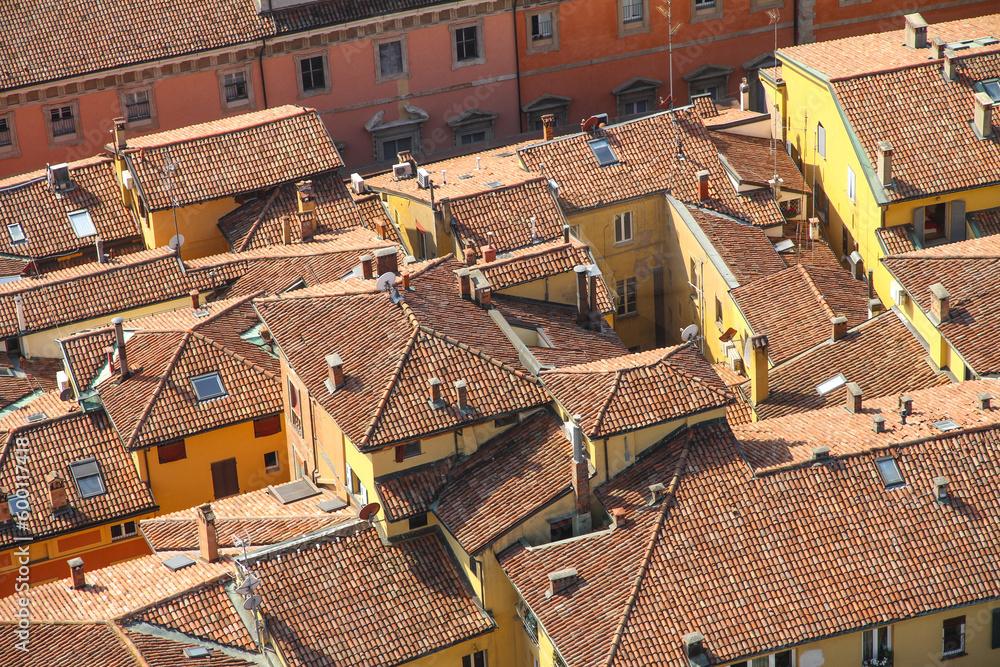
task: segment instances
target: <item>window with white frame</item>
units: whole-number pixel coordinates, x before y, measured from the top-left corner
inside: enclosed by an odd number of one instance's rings
[[[10,223],[6,226],[12,243],[22,243],[26,241],[26,236],[20,223]]]
[[[95,235],[97,232],[90,214],[85,208],[77,211],[68,212],[68,217],[75,234],[79,238],[86,238]]]
[[[891,654],[891,638],[889,625],[864,631],[862,635],[862,660],[863,667],[881,667],[889,665],[888,659]]]
[[[635,277],[629,277],[622,280],[618,280],[616,284],[616,291],[618,299],[617,312],[618,315],[625,315],[637,312],[637,286]]]
[[[735,663],[730,667],[792,667],[793,664],[791,651],[784,651],[779,653],[754,658],[747,662]]]
[[[950,657],[960,655],[965,653],[965,616],[960,616],[943,621],[942,657]]]
[[[633,223],[631,211],[627,211],[614,216],[615,240],[615,244],[627,243],[633,241]]]
[[[826,134],[825,127],[821,123],[817,123],[817,151],[820,156],[824,158],[826,157]]]
[[[856,178],[855,173],[850,166],[847,166],[847,196],[853,204],[856,200]]]

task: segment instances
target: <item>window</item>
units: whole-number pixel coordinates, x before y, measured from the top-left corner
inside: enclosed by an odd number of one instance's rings
[[[624,315],[637,312],[636,278],[631,277],[617,281],[616,288],[618,300],[617,315]]]
[[[420,441],[414,441],[412,442],[396,446],[395,451],[395,462],[401,462],[406,459],[422,455]]]
[[[630,35],[647,32],[649,31],[649,7],[648,0],[618,0],[618,12],[619,16],[618,33],[618,37],[622,38]]]
[[[538,623],[537,619],[528,606],[522,601],[516,605],[517,614],[521,618],[523,626],[526,632],[536,645],[538,642]],[[533,664],[537,666],[538,662],[536,658]]]
[[[550,541],[553,542],[573,537],[573,529],[572,518],[566,518],[556,521],[550,522]]]
[[[30,513],[30,501],[28,497],[24,497],[14,494],[8,495],[8,503],[11,514],[15,516],[25,513]]]
[[[428,522],[427,514],[423,513],[413,517],[410,517],[408,523],[409,529],[412,530],[427,526]]]
[[[220,90],[220,98],[222,109],[228,109],[254,107],[254,90],[252,73],[250,64],[242,67],[217,71]]]
[[[711,9],[715,8],[715,0],[694,0],[694,3],[696,11],[700,10]]]
[[[481,142],[486,141],[487,136],[485,131],[480,131],[476,132],[473,132],[460,135],[460,145],[468,145]]]
[[[887,656],[891,649],[890,636],[890,628],[887,626],[864,631],[862,638],[863,645],[862,649],[863,665],[867,667],[875,661],[883,661]]]
[[[948,619],[943,622],[943,631],[942,656],[953,656],[965,653],[965,616]]]
[[[847,166],[847,194],[849,199],[854,203],[856,200],[856,178],[855,173],[850,166]]]
[[[632,115],[646,113],[648,112],[649,108],[648,100],[643,99],[634,101],[624,102],[622,107],[623,115]]]
[[[470,655],[462,657],[463,662],[462,667],[488,667],[486,650],[478,651]]]
[[[374,51],[376,66],[376,84],[409,77],[407,46],[406,42],[407,38],[405,34],[373,40]]]
[[[734,68],[726,65],[707,63],[684,75],[684,80],[689,84],[689,96],[708,95],[715,101],[729,97],[729,77],[732,73]]]
[[[68,215],[70,223],[75,233],[78,238],[84,238],[95,235],[97,232],[89,211],[85,209],[71,212]]]
[[[227,394],[218,372],[214,372],[208,374],[191,378],[190,380],[195,393],[199,401],[205,401],[228,395]]]
[[[12,146],[12,135],[10,123],[7,118],[0,118],[0,147]]]
[[[453,56],[452,69],[472,65],[482,64],[486,62],[483,40],[483,20],[449,26],[452,40],[452,52]]]
[[[253,423],[254,429],[254,438],[260,438],[276,434],[281,432],[281,415],[274,415],[272,416],[255,419]]]
[[[19,150],[15,125],[15,112],[11,111],[6,113],[0,113],[0,158],[13,157],[19,157],[21,154]]]
[[[456,146],[468,145],[494,139],[494,123],[499,114],[494,112],[476,108],[470,108],[448,120],[447,124],[453,129]]]
[[[289,418],[299,435],[303,434],[302,425],[302,417],[300,399],[300,393],[289,377],[288,382],[289,408]]]
[[[723,312],[722,303],[719,297],[717,295],[715,298],[715,320],[717,325],[720,329],[723,325]]]
[[[553,15],[550,11],[533,15],[530,17],[531,33],[531,41],[551,40],[553,34],[552,29]]]
[[[891,456],[876,458],[876,465],[880,476],[884,484],[886,489],[902,487],[905,483],[895,458]]]
[[[633,235],[632,212],[628,211],[614,216],[615,236],[615,244],[627,243],[633,241]]]
[[[536,132],[541,132],[543,128],[541,117],[551,113],[555,118],[555,128],[561,127],[566,125],[568,121],[568,108],[573,98],[557,95],[545,94],[524,105],[521,110],[526,114],[527,127]]]
[[[622,22],[625,24],[633,23],[642,21],[644,17],[643,4],[642,0],[624,0],[622,4]]]
[[[479,576],[479,568],[478,570],[479,563],[476,559],[474,555],[469,555],[469,569],[472,576],[477,577]]]
[[[820,156],[824,158],[826,157],[826,135],[824,126],[819,122],[817,125],[817,151]]]
[[[325,89],[326,81],[324,64],[324,60],[322,56],[313,56],[315,57],[304,58],[299,61],[302,91],[309,92]]]
[[[74,114],[72,106],[62,106],[49,109],[51,127],[53,136],[64,136],[76,133],[76,127]]]
[[[22,226],[18,223],[11,223],[6,226],[12,243],[17,243],[24,242],[26,239]]]
[[[991,98],[994,103],[1000,103],[1000,79],[996,78],[991,79],[975,83],[973,88],[978,92],[984,92]]]
[[[131,123],[151,119],[151,111],[148,90],[139,90],[137,91],[127,92],[123,93],[124,107],[126,120]]]
[[[264,453],[264,465],[267,473],[275,472],[280,470],[280,461],[277,451]]]
[[[541,9],[527,10],[525,14],[527,36],[526,49],[527,55],[542,53],[559,49],[558,28],[558,5],[546,7]]]
[[[237,71],[230,73],[224,74],[224,89],[226,101],[230,103],[248,99],[248,89],[245,71]]]
[[[708,20],[722,19],[724,17],[723,6],[723,0],[691,0],[691,15],[690,13],[691,23],[695,23]]]
[[[610,145],[607,138],[603,137],[602,138],[594,139],[587,142],[601,167],[617,164],[618,159]]]
[[[110,528],[112,541],[115,541],[136,536],[138,532],[137,529],[137,525],[135,521],[128,521],[122,524],[112,525]]]
[[[158,463],[163,464],[187,458],[186,457],[185,441],[181,439],[176,441],[161,444],[157,446]]]
[[[791,651],[786,651],[779,653],[755,658],[748,662],[736,663],[730,667],[792,667],[792,662]]]
[[[395,163],[398,159],[398,153],[405,151],[412,151],[413,140],[409,136],[386,140],[382,142],[382,161]]]
[[[846,376],[842,373],[838,373],[838,374],[816,386],[816,388],[818,395],[822,396],[842,386],[847,383]]]
[[[994,649],[1000,648],[1000,608],[996,608],[992,610],[992,621],[991,644],[991,648]]]
[[[698,262],[693,258],[689,258],[689,263],[690,283],[696,290],[699,286],[698,275]]]
[[[106,489],[100,470],[99,466],[95,458],[90,458],[75,462],[70,465],[70,470],[75,482],[81,498],[85,499],[104,494]]]

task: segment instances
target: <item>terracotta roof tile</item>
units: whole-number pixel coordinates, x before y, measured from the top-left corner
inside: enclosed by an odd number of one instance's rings
[[[314,110],[288,105],[131,139],[125,153],[131,171],[135,174],[140,195],[152,212],[260,190],[340,168],[343,164],[325,127]]]
[[[752,408],[738,387],[747,379],[732,369],[728,363],[717,363],[711,365],[734,394],[737,401],[727,406],[726,416],[728,423],[732,426],[753,422]]]
[[[1000,234],[1000,207],[970,213],[968,217],[978,228],[981,236],[987,236],[996,234]],[[905,250],[899,250],[892,253],[905,252]]]
[[[736,399],[694,346],[686,344],[670,348],[664,348],[543,372],[541,376],[546,387],[571,414],[580,414],[584,432],[591,438],[600,438],[674,420],[684,416],[726,406]]]
[[[21,360],[19,369],[5,364],[0,364],[11,375],[0,375],[0,408],[5,407],[16,401],[37,392],[52,391],[57,388],[56,374],[64,368],[60,360],[54,359],[47,359],[37,358]]]
[[[770,139],[746,136],[717,131],[709,131],[710,137],[720,153],[737,175],[743,184],[768,187],[768,182],[773,179],[776,172],[783,181],[781,189],[804,194],[811,193],[797,167],[780,142]]]
[[[776,245],[784,240],[791,240],[795,245],[791,248],[778,253],[788,267],[799,264],[809,267],[816,266],[831,269],[838,269],[842,267],[837,257],[824,239],[813,240],[809,236],[809,223],[805,221],[793,221],[783,225],[780,237],[769,237],[770,242]]]
[[[73,398],[64,401],[57,391],[36,390],[35,392],[25,395],[14,403],[8,405],[0,411],[0,432],[4,432],[24,426],[37,420],[36,415],[44,414],[46,418],[54,418],[80,410],[80,404]],[[33,421],[28,421],[30,416]]]
[[[843,269],[828,269],[815,266],[808,267],[797,265],[732,290],[732,296],[756,335],[765,334],[769,337],[769,356],[772,363],[780,363],[832,336],[831,318],[842,315],[848,317],[848,327],[853,328],[868,319],[868,296],[866,283],[854,279]]]
[[[699,208],[687,207],[692,217],[710,241],[738,282],[743,285],[765,276],[782,271],[786,268],[786,264],[775,250],[771,240],[761,229],[738,220]]]
[[[19,650],[15,645],[21,640],[15,634],[17,622],[0,622],[0,664],[21,667],[52,667],[71,664],[77,667],[143,667],[127,645],[123,643],[113,629],[104,623],[76,624],[31,623],[28,640],[28,651]]]
[[[879,228],[875,230],[878,239],[885,255],[889,255],[900,254],[913,251],[918,249],[913,236],[913,226],[909,224]]]
[[[450,456],[441,460],[375,479],[375,485],[384,509],[389,519],[395,521],[426,513],[448,478],[448,474],[454,464],[454,457]]]
[[[463,248],[474,248],[477,257],[481,256],[481,248],[491,239],[494,247],[500,252],[531,247],[534,243],[559,238],[562,234],[564,219],[546,178],[539,178],[524,183],[451,200],[450,208],[453,224]]]
[[[149,667],[256,667],[259,654],[244,652],[246,659],[234,656],[202,644],[208,651],[207,655],[189,658],[184,655],[184,650],[193,644],[144,633],[128,628],[124,633],[128,640],[142,656]]]
[[[1000,347],[996,343],[996,333],[1000,327],[1000,303],[994,296],[1000,289],[1000,235],[994,235],[883,258],[883,263],[906,290],[915,303],[926,312],[931,307],[930,285],[942,283],[951,296],[949,318],[937,326],[940,332],[978,374],[983,375],[1000,372]]]
[[[260,588],[271,634],[290,665],[297,667],[325,667],[331,663],[344,666],[397,665],[494,630],[496,623],[479,607],[457,572],[439,532],[430,532],[384,547],[374,529],[367,528],[356,534],[314,541],[300,549],[274,550],[251,555],[250,565],[264,583]],[[316,577],[317,570],[326,574]]]
[[[389,232],[387,239],[397,243],[403,244],[398,230],[378,195],[367,195],[352,198],[367,228],[373,231],[377,230],[380,224]]]

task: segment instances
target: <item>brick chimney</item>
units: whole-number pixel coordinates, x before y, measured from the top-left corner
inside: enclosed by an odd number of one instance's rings
[[[572,471],[572,481],[575,503],[574,534],[579,535],[589,533],[592,527],[589,475],[589,463],[584,452],[583,438],[580,415],[573,415],[572,420],[567,427],[573,448]]]
[[[456,406],[462,414],[467,414],[472,412],[468,398],[468,388],[465,380],[458,380],[454,382],[454,386],[456,394]]]
[[[0,487],[0,525],[11,519],[11,515],[8,496],[8,492],[2,487]]]
[[[493,232],[487,232],[487,243],[480,248],[481,253],[484,263],[490,263],[496,261],[497,250],[492,241],[493,236]]]
[[[120,377],[121,381],[127,380],[131,373],[127,361],[125,340],[123,326],[124,321],[122,317],[116,317],[111,321],[114,327],[117,345],[121,373]]]
[[[975,105],[973,124],[975,132],[980,139],[986,139],[994,136],[993,125],[993,110],[994,104],[992,99],[986,92],[979,92],[974,95]]]
[[[442,382],[438,377],[433,377],[428,380],[429,395],[428,402],[432,409],[438,409],[443,408],[446,404],[442,395]]]
[[[50,471],[44,478],[49,490],[51,504],[51,508],[54,513],[68,506],[69,504],[65,480],[55,471]]]
[[[458,271],[457,273],[459,284],[461,297],[465,299],[471,299],[472,288],[471,287],[471,271],[467,268]]]
[[[768,377],[768,339],[766,335],[762,334],[750,337],[751,358],[748,363],[751,385],[751,401],[755,406],[769,397]]]
[[[328,377],[325,381],[326,388],[332,393],[344,387],[346,383],[343,367],[343,361],[339,354],[333,353],[325,356],[325,361],[328,367]]]
[[[933,324],[936,325],[948,320],[950,315],[950,295],[942,283],[936,283],[930,287],[931,296],[931,300],[929,316]]]
[[[470,247],[463,250],[464,262],[466,266],[474,266],[476,263],[476,253],[474,249]]]
[[[858,384],[854,382],[850,382],[846,384],[847,392],[847,398],[846,407],[849,412],[854,413],[860,413],[862,410],[862,390]]]
[[[919,13],[904,15],[905,23],[905,43],[907,47],[914,49],[921,49],[927,47],[927,29],[928,25]]]
[[[192,289],[189,293],[191,300],[191,305],[193,309],[199,309],[200,307],[199,297],[199,293],[197,289]]]
[[[942,73],[943,78],[948,82],[952,82],[956,81],[957,77],[956,71],[958,58],[955,52],[951,50],[945,50]]]
[[[71,571],[72,582],[72,590],[81,590],[87,587],[85,576],[83,559],[78,556],[67,561]]]
[[[879,180],[883,187],[889,187],[892,185],[891,162],[891,158],[893,149],[892,144],[888,141],[877,141],[878,159],[878,163],[877,168]]]
[[[696,173],[698,192],[698,197],[699,201],[704,202],[710,200],[709,189],[709,170],[702,170]]]
[[[549,587],[545,594],[547,599],[566,590],[576,583],[578,578],[578,571],[574,568],[566,568],[561,570],[552,572],[547,575],[549,582]]]
[[[197,511],[198,537],[200,556],[207,562],[216,562],[218,559],[218,542],[215,522],[216,518],[213,508],[210,504],[206,504],[199,507]]]
[[[316,230],[316,226],[313,212],[308,211],[296,213],[296,215],[299,232],[299,241],[303,242],[311,240]]]
[[[299,213],[309,213],[311,214],[315,212],[315,198],[312,180],[304,180],[296,183],[298,210]]]
[[[397,249],[394,245],[393,247],[381,248],[374,251],[375,259],[375,271],[380,276],[387,272],[398,273],[398,260]]]
[[[900,395],[898,401],[898,406],[900,411],[904,412],[908,415],[913,413],[913,400],[911,396],[907,395]]]
[[[873,428],[874,433],[884,433],[885,429],[885,419],[881,414],[877,414],[872,416]]]
[[[832,327],[832,339],[837,340],[843,337],[846,333],[848,329],[848,321],[846,316],[841,315],[830,319]]]
[[[108,366],[109,371],[112,375],[116,372],[115,355],[115,349],[112,345],[105,348],[106,359]]]
[[[363,279],[373,279],[373,259],[371,255],[366,254],[359,257],[362,269],[362,275]]]
[[[550,141],[554,138],[555,116],[552,114],[546,114],[541,116],[541,119],[543,127],[543,141]]]
[[[583,325],[589,322],[589,306],[588,285],[587,266],[579,265],[574,268],[577,281],[577,324]]]
[[[119,152],[127,148],[126,131],[127,124],[125,118],[113,118],[113,129],[112,131],[116,148]]]

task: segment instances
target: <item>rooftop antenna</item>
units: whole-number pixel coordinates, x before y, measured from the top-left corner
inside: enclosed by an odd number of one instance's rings
[[[236,560],[238,574],[242,575],[242,580],[240,584],[233,592],[245,597],[242,609],[253,612],[258,646],[263,655],[265,649],[263,640],[264,618],[257,611],[262,602],[262,596],[255,592],[262,582],[243,562]],[[251,541],[248,530],[244,528],[242,537],[237,534],[232,535],[235,548],[242,549],[244,563],[247,559],[247,547],[251,545]]]
[[[777,30],[780,17],[780,13],[777,8],[767,10],[770,23],[774,25],[774,49],[772,53],[776,55],[777,47]],[[778,181],[777,162],[777,138],[774,138],[773,144],[774,150],[774,167],[775,181]]]
[[[684,23],[679,23],[675,25],[672,22],[672,0],[666,0],[666,11],[661,7],[658,8],[661,13],[667,17],[668,23],[668,47],[669,69],[669,95],[666,101],[661,100],[661,106],[664,106],[665,101],[668,108],[672,108],[674,97],[674,89],[673,87],[674,73],[672,62],[672,38]]]
[[[382,292],[388,292],[393,286],[397,277],[395,273],[391,272],[386,272],[381,274],[376,281],[376,288]]]

